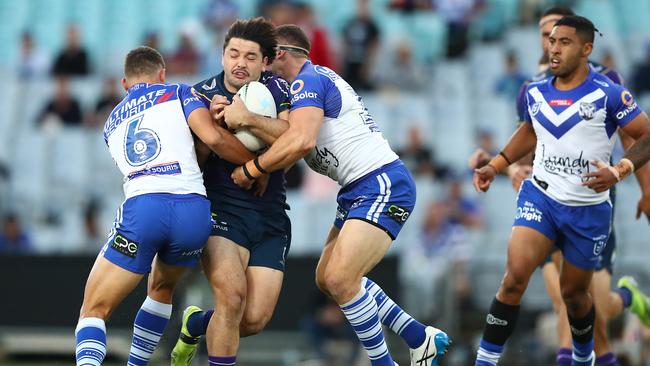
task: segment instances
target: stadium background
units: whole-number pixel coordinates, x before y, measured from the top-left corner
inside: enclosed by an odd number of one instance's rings
[[[399,298],[409,312],[448,330],[456,342],[444,365],[471,365],[486,307],[497,288],[505,261],[506,242],[514,212],[515,193],[506,178],[498,178],[489,194],[480,196],[471,189],[467,158],[479,144],[493,150],[500,148],[514,128],[516,119],[513,94],[522,78],[536,73],[540,49],[536,20],[543,9],[554,4],[568,5],[594,22],[604,36],[597,38],[592,60],[614,64],[644,109],[650,109],[650,87],[647,80],[650,57],[650,0],[583,0],[579,1],[509,0],[435,0],[369,0],[369,17],[379,31],[375,43],[366,22],[350,23],[357,15],[357,1],[154,0],[1,0],[0,5],[0,210],[3,221],[0,237],[17,237],[18,247],[0,246],[0,364],[71,364],[74,330],[85,277],[122,200],[121,179],[102,140],[101,131],[112,88],[119,99],[123,94],[118,85],[125,52],[155,35],[168,63],[171,81],[194,83],[219,71],[222,33],[235,18],[264,14],[276,23],[295,22],[306,28],[322,52],[314,57],[344,74],[354,69],[355,85],[387,139],[407,162],[417,178],[418,205],[384,264],[374,273],[393,297]],[[310,172],[301,164],[293,173],[288,197],[294,230],[285,288],[274,318],[266,332],[244,341],[239,358],[244,365],[318,365],[307,324],[328,308],[317,300],[311,273],[335,211],[336,186]],[[536,274],[524,299],[524,313],[503,365],[551,365],[554,351],[553,315],[540,276]],[[619,185],[616,224],[619,245],[614,281],[623,274],[633,274],[647,292],[650,288],[649,223],[633,218],[640,190],[632,178]],[[612,327],[615,349],[633,365],[650,365],[650,335],[633,317],[625,316]],[[109,362],[125,363],[132,317],[143,297],[142,287],[116,313],[109,325]],[[70,24],[76,26],[80,46],[87,51],[89,72],[61,77],[65,68],[52,71],[57,56],[66,46]],[[191,274],[177,297],[176,311],[190,302],[210,306],[208,290],[200,273]],[[63,110],[71,106],[61,94],[69,94],[80,106],[77,120],[63,120],[43,110],[54,97]],[[153,364],[165,364],[179,325],[171,323]],[[344,333],[325,347],[338,355],[351,348]],[[389,346],[403,363],[408,354],[399,339],[389,338]],[[299,304],[287,308],[288,297]],[[345,328],[338,318],[333,327]]]

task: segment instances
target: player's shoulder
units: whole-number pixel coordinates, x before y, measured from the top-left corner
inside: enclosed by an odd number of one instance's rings
[[[274,88],[278,88],[284,91],[289,90],[289,85],[287,81],[280,77],[269,71],[264,71],[261,75],[260,82],[268,87],[269,89]]]
[[[546,77],[536,80],[531,80],[526,86],[526,92],[536,88],[537,89],[542,92],[547,91],[552,76],[546,76]]]
[[[608,67],[597,62],[589,60],[589,64],[590,68],[596,73],[600,75],[604,76],[608,79],[613,83],[619,85],[623,85],[623,79],[620,73],[616,70],[610,67]]]
[[[221,90],[221,86],[223,78],[223,73],[219,73],[197,83],[193,85],[194,90],[200,93],[204,94],[208,94],[219,93]]]

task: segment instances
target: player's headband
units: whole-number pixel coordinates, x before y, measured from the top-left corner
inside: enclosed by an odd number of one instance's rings
[[[277,46],[278,50],[282,50],[291,52],[295,52],[303,54],[307,56],[309,56],[309,51],[306,49],[298,46],[283,44],[281,44]]]

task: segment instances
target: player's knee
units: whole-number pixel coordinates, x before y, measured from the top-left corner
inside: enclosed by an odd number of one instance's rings
[[[317,288],[322,292],[327,294],[327,285],[326,285],[324,273],[320,272],[317,272],[316,274],[315,281]]]
[[[528,281],[528,277],[521,273],[522,272],[517,273],[516,271],[508,271],[504,277],[501,286],[500,290],[501,294],[504,299],[513,301],[518,303],[524,293],[527,286]]]
[[[324,278],[324,284],[327,293],[338,302],[345,301],[354,296],[359,289],[360,281],[355,281],[345,274],[340,271],[326,271]]]
[[[221,288],[215,291],[215,303],[217,304],[216,309],[220,309],[230,314],[237,313],[242,313],[245,306],[246,298],[246,294],[245,289],[230,287],[228,288]]]
[[[242,320],[240,330],[240,334],[242,337],[251,336],[259,333],[263,330],[270,319],[271,316],[264,312],[247,312]]]
[[[578,312],[585,307],[587,302],[589,301],[589,297],[588,290],[582,288],[568,286],[562,289],[562,297],[566,306],[568,314],[574,314]]]

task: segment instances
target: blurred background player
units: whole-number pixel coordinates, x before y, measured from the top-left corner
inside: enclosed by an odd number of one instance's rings
[[[181,334],[172,353],[172,366],[189,365],[194,355],[200,336],[209,333],[207,339],[210,362],[219,365],[234,364],[240,337],[259,333],[272,317],[282,286],[285,260],[290,247],[291,227],[287,213],[284,171],[279,171],[259,179],[253,189],[243,189],[234,184],[230,178],[233,168],[255,158],[254,152],[246,151],[233,156],[225,146],[223,152],[217,151],[209,156],[204,169],[204,177],[215,223],[204,252],[203,265],[206,276],[210,282],[215,296],[215,310],[203,311],[195,306],[188,307],[183,316]],[[226,33],[222,61],[224,71],[195,85],[194,90],[206,106],[210,106],[224,134],[233,135],[222,127],[235,110],[226,107],[231,101],[236,105],[243,105],[241,99],[233,97],[241,87],[252,81],[259,81],[267,86],[274,98],[279,120],[258,116],[243,117],[251,131],[270,145],[287,127],[289,102],[288,83],[263,69],[274,60],[277,44],[273,25],[261,18],[252,18],[234,22]]]
[[[639,291],[633,279],[624,277],[619,282],[619,289],[610,292],[617,241],[612,219],[612,230],[595,271],[593,283],[590,290],[598,309],[594,333],[596,357],[596,366],[604,366],[617,365],[616,357],[611,351],[607,336],[607,322],[617,317],[627,306],[645,322],[650,325],[650,307],[646,310],[638,304],[648,302],[647,297]],[[546,288],[558,317],[557,329],[559,346],[556,358],[557,366],[571,365],[571,335],[565,306],[562,300],[559,281],[559,272],[561,264],[561,256],[558,249],[554,249],[541,266]],[[544,12],[539,21],[539,28],[543,53],[539,61],[540,72],[521,86],[517,99],[517,113],[521,124],[527,109],[525,93],[527,85],[531,82],[538,81],[552,76],[549,64],[549,48],[548,39],[555,23],[563,17],[575,15],[572,9],[562,6],[554,6]],[[648,197],[650,193],[650,172],[646,166],[634,172],[643,192],[637,207],[637,218],[641,212],[650,218],[650,201]],[[528,178],[532,169],[532,154],[511,165],[507,170],[514,189],[518,190],[523,180]],[[606,76],[616,84],[623,85],[621,76],[617,71],[590,60],[589,65],[594,71]],[[474,153],[472,167],[476,169],[481,162],[485,163],[492,155],[480,149]],[[629,148],[634,141],[619,128],[618,132],[624,147]],[[609,191],[614,213],[616,186]],[[632,294],[635,299],[633,307]]]
[[[560,248],[564,257],[560,278],[562,296],[566,305],[573,341],[572,365],[592,365],[595,360],[593,353],[593,327],[595,319],[594,305],[588,291],[592,275],[609,235],[611,220],[611,205],[608,198],[608,189],[647,161],[650,147],[644,145],[650,140],[650,124],[646,115],[640,111],[629,92],[589,67],[588,58],[592,51],[595,28],[588,19],[575,16],[566,16],[556,22],[549,37],[549,56],[551,72],[554,76],[530,84],[526,91],[527,111],[524,116],[527,123],[522,124],[501,153],[487,165],[476,170],[474,179],[476,190],[486,191],[497,173],[510,166],[512,159],[516,162],[536,146],[533,179],[524,181],[518,197],[518,210],[509,244],[507,269],[502,284],[491,306],[477,358],[476,365],[496,365],[506,341],[512,332],[518,316],[519,304],[532,272],[554,245]],[[614,168],[601,161],[608,161],[613,147],[612,136],[619,126],[635,139],[640,139]],[[590,163],[599,168],[597,172],[591,172]]]
[[[105,322],[117,306],[136,286],[145,274],[150,272],[147,296],[135,319],[128,365],[146,365],[162,334],[172,312],[172,294],[177,282],[186,269],[196,265],[211,228],[210,210],[194,148],[192,133],[212,148],[215,144],[216,131],[208,109],[191,93],[191,87],[183,84],[165,84],[165,64],[159,52],[149,47],[139,47],[129,52],[126,58],[122,84],[128,95],[112,112],[105,125],[104,136],[112,157],[124,176],[124,191],[126,199],[118,210],[114,226],[88,277],[76,332],[76,365],[100,365],[106,353],[106,333]]]
[[[441,330],[423,325],[406,313],[388,297],[379,286],[365,276],[383,257],[407,220],[415,205],[415,186],[410,174],[385,140],[361,99],[343,79],[330,69],[309,62],[310,43],[304,32],[294,24],[277,27],[278,46],[279,50],[271,69],[279,76],[291,83],[291,110],[289,114],[289,128],[265,153],[236,169],[232,175],[234,181],[241,186],[248,186],[256,177],[291,166],[303,157],[312,170],[336,180],[342,187],[337,198],[338,207],[334,224],[330,231],[316,271],[317,286],[337,303],[357,334],[373,365],[393,366],[394,362],[385,343],[382,322],[402,337],[411,349],[411,365],[437,365],[438,360],[446,351],[450,339]]]

